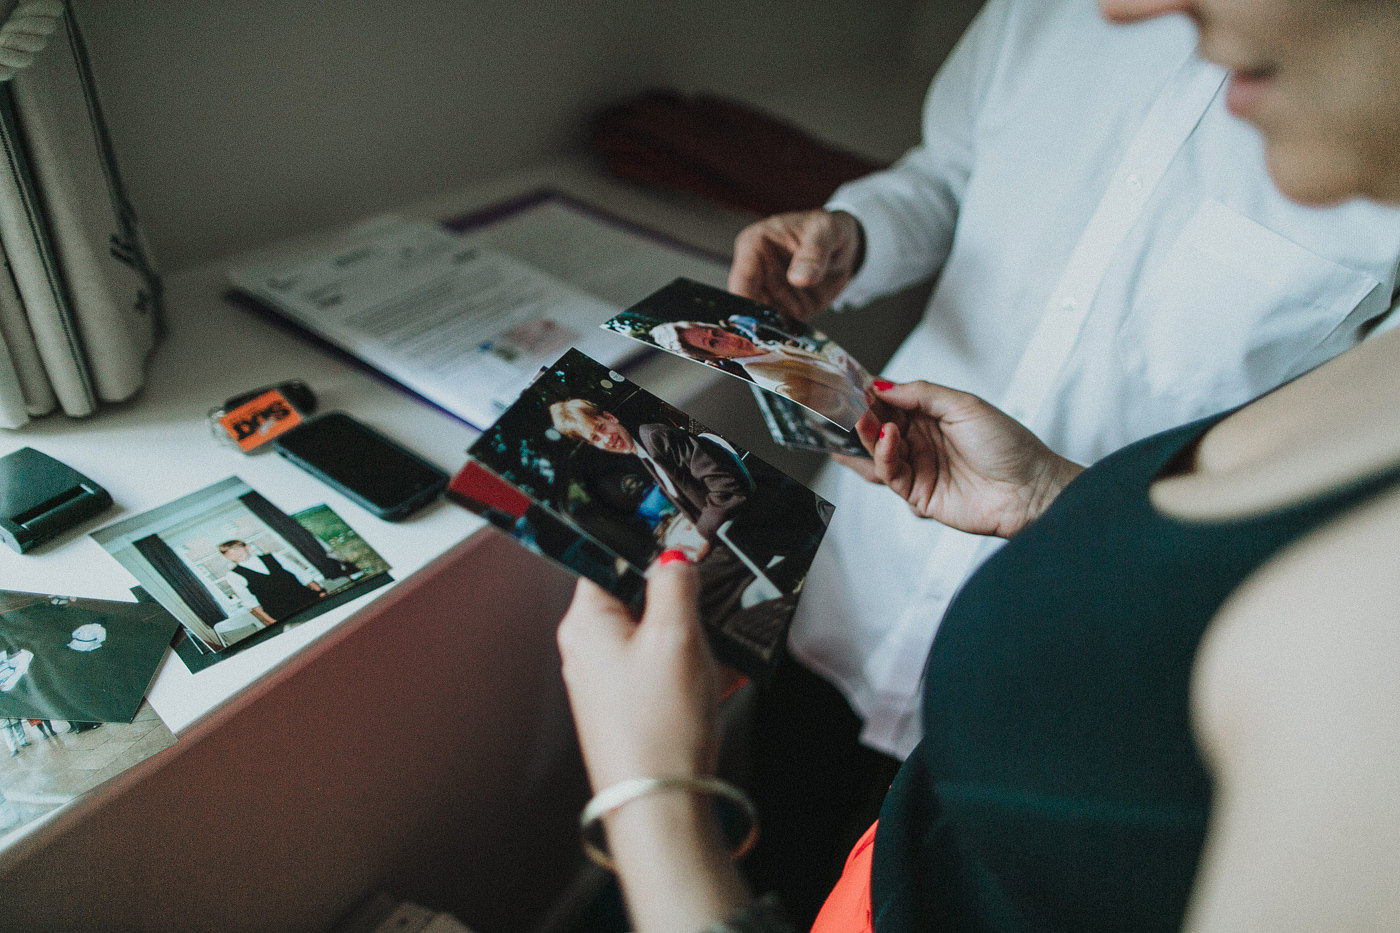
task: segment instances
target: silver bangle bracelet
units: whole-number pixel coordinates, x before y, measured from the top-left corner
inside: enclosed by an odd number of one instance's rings
[[[605,788],[594,795],[580,814],[580,831],[584,852],[593,862],[610,871],[615,871],[615,864],[605,847],[594,838],[602,817],[633,800],[661,791],[680,790],[721,798],[734,804],[748,820],[748,828],[745,836],[730,856],[736,860],[751,850],[758,837],[757,813],[753,804],[739,788],[718,778],[699,776],[670,776],[666,777],[646,777],[624,780]]]

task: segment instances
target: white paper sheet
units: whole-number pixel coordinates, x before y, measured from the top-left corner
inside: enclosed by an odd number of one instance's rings
[[[558,194],[541,193],[521,206],[477,226],[470,216],[462,220],[471,225],[461,233],[463,238],[514,257],[623,309],[681,276],[723,288],[727,282],[729,260],[708,255],[580,205]]]
[[[611,366],[637,354],[630,342],[597,327],[619,309],[539,269],[496,250],[465,241],[433,223],[385,219],[361,230],[339,245],[302,259],[231,271],[234,286],[258,298],[299,325],[355,356],[419,395],[478,428],[487,426],[511,403],[538,372],[572,346]]]

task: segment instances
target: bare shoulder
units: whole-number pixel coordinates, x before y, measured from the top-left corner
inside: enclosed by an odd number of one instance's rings
[[[1242,585],[1213,621],[1197,660],[1195,696],[1203,716],[1234,697],[1244,700],[1256,689],[1281,692],[1274,700],[1340,702],[1351,693],[1337,688],[1334,677],[1352,681],[1362,676],[1379,678],[1374,686],[1400,689],[1400,652],[1378,659],[1376,649],[1385,646],[1400,648],[1400,489],[1396,489],[1327,524],[1275,557]],[[1218,713],[1243,713],[1225,706]],[[1239,674],[1251,674],[1241,684]],[[1315,691],[1326,696],[1308,696]]]
[[[1400,929],[1400,900],[1394,896],[1400,872],[1400,492],[1391,492],[1321,528],[1265,565],[1222,607],[1198,653],[1192,699],[1197,736],[1216,784],[1211,824],[1193,908],[1192,930]]]

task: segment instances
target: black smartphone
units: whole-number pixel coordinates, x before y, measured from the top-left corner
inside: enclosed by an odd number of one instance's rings
[[[278,453],[382,519],[393,521],[401,520],[443,493],[449,478],[446,473],[414,453],[343,412],[336,411],[311,418],[275,439],[273,445]]]

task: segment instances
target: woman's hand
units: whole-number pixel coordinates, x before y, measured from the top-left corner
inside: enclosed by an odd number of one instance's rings
[[[655,565],[649,575],[644,613],[638,622],[621,602],[587,580],[579,579],[574,599],[557,630],[564,678],[590,779],[595,791],[622,780],[639,777],[713,775],[718,751],[717,674],[697,613],[697,572],[687,561],[673,560]]]
[[[728,285],[731,292],[760,302],[805,321],[830,305],[858,269],[863,251],[863,235],[859,222],[850,213],[813,210],[778,214],[752,224],[737,234]]]
[[[1038,517],[1083,468],[1054,453],[1021,424],[976,396],[924,382],[897,384],[877,379],[871,390],[871,408],[855,426],[863,444],[874,459],[838,458],[871,481],[885,484],[904,499],[916,514],[971,533],[1010,538]]]
[[[580,579],[574,600],[557,630],[565,680],[590,780],[595,791],[632,778],[714,775],[718,747],[716,669],[701,629],[697,608],[698,577],[693,566],[667,552],[650,572],[642,620],[636,621],[623,604],[587,580]],[[602,818],[634,928],[642,933],[709,929],[752,899],[729,857],[708,797],[683,790],[646,794],[609,812]]]

